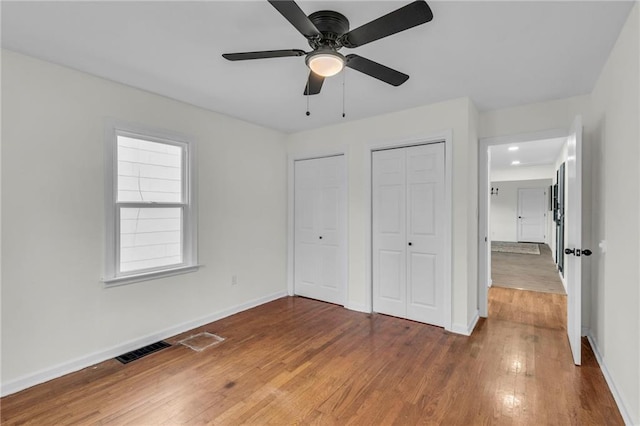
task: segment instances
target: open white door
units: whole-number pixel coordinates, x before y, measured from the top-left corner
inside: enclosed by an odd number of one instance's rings
[[[565,263],[567,286],[567,313],[568,317],[567,324],[567,331],[575,365],[581,365],[581,303],[582,281],[581,276],[582,244],[581,232],[582,226],[582,122],[581,116],[577,116],[574,121],[567,140],[568,148],[567,167],[567,185],[565,209],[566,225]]]

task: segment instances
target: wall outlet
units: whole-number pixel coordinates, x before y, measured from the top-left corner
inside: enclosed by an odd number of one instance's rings
[[[237,285],[237,275],[232,275],[231,280],[231,285],[233,286]]]

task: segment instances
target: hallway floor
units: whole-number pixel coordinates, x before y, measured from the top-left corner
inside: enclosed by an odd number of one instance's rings
[[[567,294],[561,280],[554,261],[551,250],[547,244],[538,244],[540,251],[540,255],[523,254],[496,252],[491,252],[491,274],[493,286],[519,289],[550,293]]]

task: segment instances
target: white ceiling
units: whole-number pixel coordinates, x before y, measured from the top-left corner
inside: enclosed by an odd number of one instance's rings
[[[528,167],[537,166],[545,166],[554,165],[567,138],[554,138],[549,139],[520,143],[490,146],[491,170]],[[518,147],[517,151],[509,151],[509,147]],[[510,164],[516,160],[521,162],[517,165]]]
[[[304,58],[296,57],[237,62],[225,61],[220,54],[230,52],[297,48],[310,51],[304,38],[267,1],[131,2],[2,2],[2,47],[64,65],[215,111],[286,132],[294,132],[469,95],[481,111],[589,93],[634,2],[607,1],[531,2],[517,1],[429,2],[434,14],[432,22],[346,52],[355,53],[409,74],[411,78],[397,89],[349,68],[346,73],[346,119],[342,117],[342,75],[327,79],[320,95],[310,97],[311,116],[305,116],[307,98],[302,95],[307,74]],[[300,1],[299,5],[307,14],[322,9],[336,10],[349,18],[352,29],[404,5],[409,1]]]

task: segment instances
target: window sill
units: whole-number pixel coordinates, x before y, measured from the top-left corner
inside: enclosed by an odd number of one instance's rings
[[[195,272],[203,265],[190,265],[188,266],[183,266],[175,268],[163,270],[131,275],[122,276],[108,279],[104,278],[101,280],[105,285],[107,287],[112,287],[129,284],[137,282],[152,280],[172,276]]]

